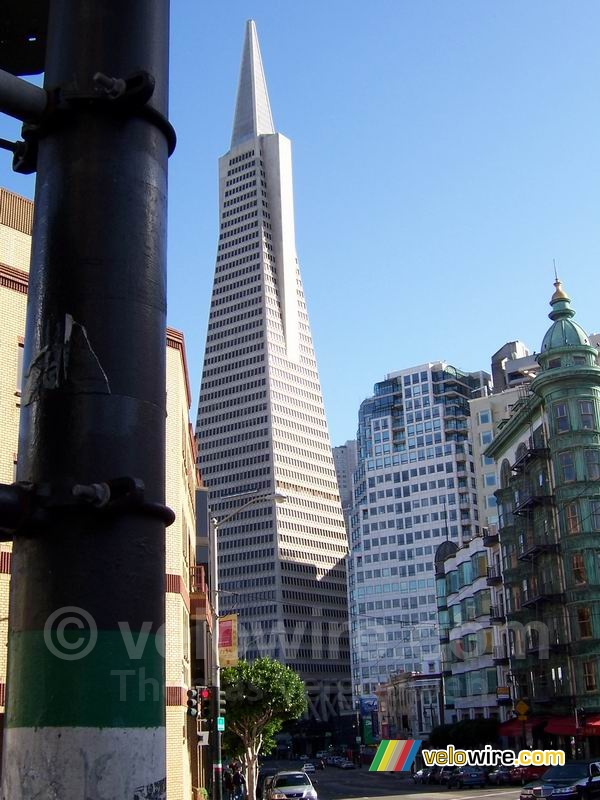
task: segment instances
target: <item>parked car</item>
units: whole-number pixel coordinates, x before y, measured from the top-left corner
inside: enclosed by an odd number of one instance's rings
[[[432,767],[423,767],[415,772],[412,776],[415,783],[420,784],[429,784],[429,779],[434,768]]]
[[[553,798],[553,800],[595,800],[600,797],[600,761],[571,761],[562,766],[549,767],[541,777],[525,785],[522,789],[520,795],[520,800],[536,800],[540,798]]]
[[[457,789],[469,786],[476,786],[482,788],[486,787],[487,777],[485,770],[479,767],[465,767],[457,767],[448,777],[446,784],[448,789]]]
[[[318,800],[317,792],[308,775],[303,771],[280,771],[274,777],[268,790],[267,800],[312,800]]]
[[[488,776],[488,782],[491,784],[496,786],[507,785],[512,782],[511,775],[513,768],[502,766],[489,772]]]
[[[459,769],[458,767],[454,766],[445,766],[440,769],[436,782],[442,785],[447,785],[451,777],[455,771]]]
[[[548,766],[516,766],[511,769],[511,783],[519,785],[524,785],[541,777],[548,770]]]
[[[257,800],[262,800],[263,796],[263,789],[267,778],[270,777],[272,778],[278,770],[274,767],[265,767],[259,769],[256,782],[256,796]]]
[[[340,769],[355,769],[355,764],[351,761],[347,759],[343,761],[338,765]]]
[[[427,783],[432,784],[438,784],[442,768],[443,767],[435,766],[430,768],[430,772],[428,778]]]
[[[267,800],[271,784],[274,778],[276,773],[274,774],[269,774],[265,776],[262,782],[260,794],[259,796],[258,792],[258,785],[257,788],[257,800]]]

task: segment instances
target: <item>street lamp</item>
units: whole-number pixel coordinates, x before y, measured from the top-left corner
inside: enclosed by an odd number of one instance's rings
[[[221,519],[213,517],[209,526],[209,551],[211,580],[210,585],[210,592],[215,621],[215,627],[212,638],[212,682],[213,690],[215,699],[213,708],[217,708],[218,700],[220,695],[219,628],[219,601],[217,548],[218,542],[218,532],[221,526],[228,522],[250,506],[259,502],[272,501],[279,505],[287,500],[287,496],[278,492],[268,493],[260,492],[226,495],[219,500],[242,499],[247,500]],[[222,800],[222,778],[221,731],[214,729],[213,734],[214,739],[213,752],[213,800]],[[215,718],[212,724],[216,727],[217,723]]]

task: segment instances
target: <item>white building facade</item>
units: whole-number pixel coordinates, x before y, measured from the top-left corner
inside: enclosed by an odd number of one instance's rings
[[[465,373],[444,362],[434,362],[395,372],[375,386],[374,396],[361,403],[357,441],[359,465],[354,481],[354,502],[351,521],[351,554],[349,560],[349,603],[351,626],[353,692],[356,697],[373,694],[378,684],[387,683],[392,675],[404,672],[439,673],[440,662],[434,565],[434,554],[445,539],[461,545],[480,533],[472,449],[468,439],[469,399],[490,384],[487,372]]]
[[[274,129],[255,26],[250,20],[246,30],[231,147],[219,162],[220,231],[197,422],[200,466],[214,516],[224,518],[255,494],[283,493],[288,501],[277,506],[272,499],[254,503],[219,528],[218,556],[221,612],[234,611],[240,615],[240,650],[249,660],[266,654],[294,667],[308,684],[313,713],[323,720],[343,709],[349,691],[349,669],[345,559],[348,548],[330,442],[295,245],[291,142]]]

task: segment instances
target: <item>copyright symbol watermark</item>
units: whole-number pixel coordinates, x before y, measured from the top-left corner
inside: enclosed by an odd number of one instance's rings
[[[65,606],[56,610],[47,618],[44,628],[44,641],[49,651],[54,655],[62,660],[73,661],[82,659],[94,649],[98,636],[95,620],[88,612],[81,608],[74,606]],[[77,629],[81,631],[89,631],[89,635],[77,635]]]

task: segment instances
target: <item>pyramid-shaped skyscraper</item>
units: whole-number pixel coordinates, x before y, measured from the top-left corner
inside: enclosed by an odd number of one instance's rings
[[[313,715],[322,720],[346,711],[350,693],[345,559],[348,545],[295,244],[291,142],[275,131],[254,22],[247,22],[231,146],[219,162],[220,228],[197,423],[200,469],[209,493],[212,515],[221,521],[233,513],[230,522],[219,525],[218,544],[220,612],[234,611],[239,614],[240,654],[249,660],[268,654],[297,670],[308,684]],[[235,511],[256,495],[285,494],[285,503],[267,499]]]

